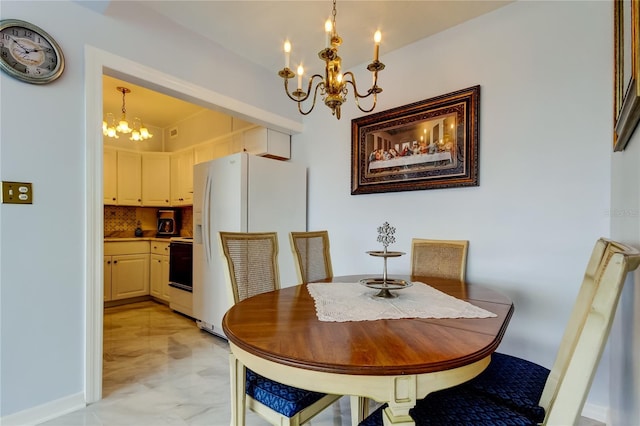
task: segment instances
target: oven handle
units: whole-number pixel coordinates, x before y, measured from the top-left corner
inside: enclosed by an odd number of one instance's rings
[[[210,220],[211,198],[212,178],[210,174],[207,174],[205,185],[203,204],[202,208],[203,214],[202,222],[203,232],[203,243],[205,247],[205,255],[208,263],[211,264],[212,262],[212,253],[210,229]]]

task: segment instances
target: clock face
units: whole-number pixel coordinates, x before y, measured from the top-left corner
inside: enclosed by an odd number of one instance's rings
[[[40,84],[48,83],[58,78],[64,70],[64,58],[61,50],[53,38],[40,28],[24,21],[11,19],[0,21],[0,68],[8,74],[16,78],[29,83]]]

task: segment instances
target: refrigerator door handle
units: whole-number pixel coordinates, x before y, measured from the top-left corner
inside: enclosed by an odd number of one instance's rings
[[[208,173],[207,175],[204,191],[202,211],[203,216],[202,220],[203,238],[203,243],[205,250],[205,255],[208,263],[211,264],[212,260],[212,249],[211,245],[210,224],[211,197],[212,183],[212,178]]]

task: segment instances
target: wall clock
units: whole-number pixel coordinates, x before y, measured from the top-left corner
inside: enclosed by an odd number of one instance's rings
[[[11,76],[25,82],[35,84],[45,84],[54,81],[62,74],[65,64],[63,53],[56,41],[47,33],[39,27],[25,21],[14,19],[0,20],[0,68]]]

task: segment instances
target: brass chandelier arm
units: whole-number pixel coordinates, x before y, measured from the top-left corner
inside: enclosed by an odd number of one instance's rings
[[[285,91],[288,97],[292,100],[296,102],[302,102],[306,101],[309,97],[311,93],[311,87],[312,89],[313,80],[317,77],[322,81],[318,85],[324,85],[323,78],[320,74],[315,74],[309,79],[307,91],[304,95],[303,97],[294,96],[298,90],[294,91],[293,94],[289,92],[288,87],[288,82],[289,78],[283,78],[284,80]],[[314,96],[314,105],[315,103],[315,95]],[[317,86],[316,87],[316,93],[317,91]]]
[[[302,109],[302,101],[298,102],[298,111],[303,115],[308,115],[314,108],[315,107],[318,90],[320,89],[324,90],[324,83],[322,82],[315,86],[314,92],[313,101],[309,110],[305,112]]]
[[[383,90],[377,86],[377,72],[374,76],[374,83],[372,87],[368,89],[367,93],[363,95],[358,92],[354,76],[352,72],[348,72],[344,74],[345,77],[349,76],[350,78],[345,80],[345,86],[344,90],[346,91],[346,84],[350,84],[353,88],[354,97],[356,105],[360,111],[367,113],[372,111],[375,109],[377,102],[377,94]],[[363,108],[360,104],[358,100],[367,98],[373,94],[373,103],[370,109]]]

